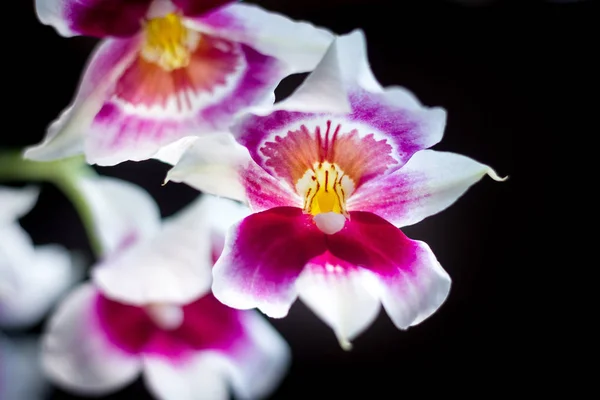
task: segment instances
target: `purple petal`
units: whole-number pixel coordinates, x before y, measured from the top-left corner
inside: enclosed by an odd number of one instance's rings
[[[257,307],[266,314],[273,317],[284,317],[296,296],[295,281],[308,261],[326,250],[324,236],[313,223],[311,217],[304,214],[301,209],[290,207],[279,207],[251,215],[232,227],[227,237],[224,252],[213,268],[213,294],[225,304],[235,308],[246,309]]]
[[[393,173],[373,180],[358,189],[348,200],[348,209],[352,210],[372,212],[387,220],[397,226],[405,226],[417,223],[423,219],[447,208],[466,192],[468,188],[487,174],[494,180],[503,180],[489,167],[465,156],[452,153],[424,150],[415,154],[404,167]]]
[[[350,212],[351,219],[339,233],[327,237],[327,243],[330,253],[345,261],[372,271],[378,278],[377,293],[390,317],[397,327],[404,329],[419,323],[436,311],[446,299],[450,288],[450,278],[438,263],[428,246],[422,242],[410,240],[396,227],[374,214],[365,212]]]
[[[142,20],[145,16],[152,0],[130,0],[126,1],[118,0],[36,0],[36,11],[41,22],[52,26],[63,36],[83,35],[99,37],[100,38],[109,36],[118,37],[126,37],[134,35],[140,30]]]

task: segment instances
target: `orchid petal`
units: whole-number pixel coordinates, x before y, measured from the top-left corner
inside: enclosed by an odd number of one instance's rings
[[[219,395],[224,396],[227,392],[227,387],[231,386],[237,399],[251,399],[264,398],[274,390],[288,370],[290,359],[290,348],[273,327],[260,315],[253,311],[240,311],[227,308],[211,296],[197,302],[196,308],[187,310],[185,324],[196,323],[197,329],[192,328],[175,332],[178,338],[187,338],[201,342],[203,338],[217,340],[213,345],[226,344],[215,347],[197,347],[197,351],[181,359],[176,359],[162,355],[148,354],[144,357],[145,368],[145,377],[149,387],[159,397],[167,399],[204,399]],[[237,327],[222,323],[230,317],[234,317],[241,326]]]
[[[357,268],[327,253],[326,255],[317,257],[310,262],[297,280],[297,286],[300,299],[333,329],[342,347],[346,349],[351,348],[350,341],[364,331],[376,318],[380,309],[380,300],[368,291],[365,282],[373,278],[371,273],[365,269]]]
[[[288,371],[291,359],[291,352],[289,346],[277,331],[258,313],[254,311],[248,311],[242,313],[242,319],[248,338],[245,344],[237,347],[234,352],[228,354],[228,360],[232,363],[229,376],[236,398],[249,400],[253,399],[265,398],[273,392]]]
[[[60,246],[54,245],[39,246],[34,249],[30,240],[20,228],[15,226],[11,229],[0,229],[2,240],[0,244],[0,273],[4,274],[7,267],[12,270],[11,284],[7,293],[0,293],[0,326],[11,328],[22,328],[31,326],[38,323],[75,280],[77,274],[68,251]],[[11,255],[12,260],[4,256],[5,253]],[[21,248],[25,253],[20,256],[14,253],[22,253]]]
[[[280,206],[301,206],[302,201],[298,195],[262,169],[251,160],[246,149],[240,145],[229,135],[216,134],[199,138],[191,145],[178,162],[168,173],[165,181],[183,182],[203,192],[236,200],[247,202],[253,211],[257,212]]]
[[[182,157],[193,145],[197,141],[198,137],[192,136],[186,136],[170,144],[166,145],[162,147],[154,154],[153,158],[167,164],[174,165],[178,164]]]
[[[42,143],[25,149],[24,158],[40,161],[50,161],[84,153],[85,133],[100,110],[118,78],[122,75],[125,69],[130,65],[137,53],[140,37],[128,39],[109,39],[102,41],[95,51],[86,68],[73,103],[50,125]]]
[[[42,365],[48,377],[59,386],[74,393],[84,395],[103,395],[123,387],[134,380],[140,372],[142,366],[140,360],[125,353],[110,343],[104,335],[98,322],[95,307],[97,296],[97,290],[90,284],[84,284],[72,292],[60,305],[51,318],[42,339]]]
[[[312,72],[295,92],[286,99],[273,106],[272,110],[284,110],[300,112],[321,113],[350,113],[352,109],[349,99],[349,92],[357,87],[373,92],[383,92],[382,88],[373,75],[369,66],[366,45],[366,40],[362,30],[355,30],[350,33],[336,38],[329,47],[323,58]]]
[[[370,290],[380,298],[384,307],[394,324],[401,329],[418,324],[435,312],[446,299],[450,289],[451,279],[439,264],[430,249],[425,243],[408,239],[400,230],[375,214],[364,212],[351,212],[349,221],[343,230],[336,234],[327,237],[329,251],[338,258],[357,266],[367,269],[377,276],[377,283],[367,282]]]
[[[249,161],[247,150],[236,142],[231,135],[223,133],[217,133],[196,138],[174,167],[168,171],[165,182],[172,181],[185,183],[203,192],[225,197],[241,201],[246,201],[245,191],[237,170]]]
[[[101,38],[108,36],[125,37],[133,35],[141,29],[141,21],[147,12],[152,0],[135,0],[131,1],[111,0],[36,0],[35,3],[37,16],[43,24],[53,26],[60,35],[68,37],[78,35],[96,36]]]
[[[312,71],[321,59],[331,42],[334,36],[330,31],[316,27],[310,23],[294,21],[280,14],[269,12],[256,5],[244,4],[233,4],[202,15],[188,21],[191,26],[203,32],[248,45],[263,54],[274,57],[286,63],[288,74]]]
[[[202,197],[165,221],[162,230],[154,237],[126,248],[120,253],[106,259],[92,271],[93,279],[106,295],[116,300],[135,305],[145,305],[151,303],[185,304],[197,298],[209,290],[211,283],[212,249],[210,221],[208,217],[212,211],[209,206],[210,201]]]
[[[256,307],[269,316],[276,318],[280,318],[285,316],[296,297],[295,281],[308,261],[325,251],[325,243],[322,234],[300,208],[286,207],[279,207],[251,215],[232,227],[226,239],[224,252],[213,268],[213,282],[212,289],[215,297],[228,306],[240,309],[248,309]]]
[[[15,188],[3,186],[0,186],[0,225],[12,222],[22,217],[26,214],[33,208],[37,201],[40,189],[32,186],[21,188]]]
[[[201,400],[205,399],[226,400],[230,398],[228,391],[227,382],[225,378],[226,362],[220,354],[202,353],[183,363],[174,364],[158,357],[144,357],[144,379],[151,392],[158,398],[165,400]]]
[[[414,224],[449,207],[469,189],[469,187],[486,175],[497,181],[501,181],[505,179],[499,177],[493,169],[470,158],[453,153],[424,150],[416,153],[405,166],[393,173],[378,179],[374,179],[358,189],[348,201],[348,209],[372,212],[400,227]]]
[[[104,254],[108,255],[134,242],[143,240],[152,237],[160,230],[160,210],[148,192],[138,186],[116,178],[97,176],[92,177],[82,176],[79,180],[79,185],[91,210],[94,221],[94,229],[101,242]]]

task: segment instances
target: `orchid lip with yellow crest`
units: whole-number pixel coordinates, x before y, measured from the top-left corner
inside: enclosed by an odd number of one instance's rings
[[[66,36],[81,34],[104,38],[88,63],[73,103],[49,127],[43,142],[26,150],[25,157],[42,162],[84,153],[89,164],[113,165],[129,160],[138,161],[154,158],[175,164],[184,148],[178,141],[214,133],[226,131],[233,117],[248,108],[273,102],[275,86],[288,74],[313,70],[333,38],[332,32],[270,13],[257,6],[221,0],[137,0],[124,2],[119,0],[36,0],[36,12],[43,23],[54,26],[59,33]]]

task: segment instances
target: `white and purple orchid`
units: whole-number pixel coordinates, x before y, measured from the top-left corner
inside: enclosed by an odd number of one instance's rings
[[[104,395],[124,387],[142,374],[148,388],[157,398],[170,400],[203,399],[229,399],[230,389],[240,399],[253,399],[265,397],[273,390],[287,371],[289,351],[286,343],[258,312],[229,309],[210,294],[211,268],[223,247],[224,225],[240,219],[248,213],[245,207],[231,201],[204,196],[161,224],[156,206],[147,193],[135,186],[112,178],[90,178],[85,185],[89,198],[97,199],[91,206],[96,219],[103,222],[97,230],[110,250],[92,270],[92,281],[83,284],[68,295],[51,318],[43,338],[43,368],[53,382],[70,391],[85,395]]]
[[[0,187],[0,328],[11,329],[23,329],[39,323],[48,311],[74,282],[78,276],[77,268],[73,265],[73,260],[67,249],[55,244],[35,246],[25,230],[19,224],[17,219],[28,213],[37,201],[39,190],[32,187],[18,188]]]
[[[407,238],[399,228],[413,224],[450,206],[473,184],[487,174],[495,180],[501,180],[491,168],[462,155],[426,149],[441,141],[447,116],[443,108],[425,108],[408,90],[398,87],[383,88],[375,79],[369,67],[363,32],[358,30],[336,39],[321,62],[294,94],[274,106],[258,108],[240,118],[232,128],[235,139],[218,136],[199,138],[167,176],[167,180],[187,183],[200,190],[247,201],[253,213],[232,227],[227,236],[224,252],[213,268],[213,294],[226,305],[240,309],[258,308],[271,317],[284,317],[298,296],[333,328],[342,346],[349,347],[350,341],[371,324],[378,313],[381,303],[396,327],[404,329],[419,323],[434,313],[447,298],[452,282],[426,243]]]
[[[46,161],[84,153],[89,164],[112,165],[128,160],[138,161],[153,158],[173,163],[188,143],[184,138],[227,129],[234,116],[248,107],[274,102],[274,87],[289,74],[312,70],[322,57],[334,36],[328,31],[266,11],[257,6],[221,0],[36,0],[36,10],[40,21],[55,28],[63,36],[85,35],[104,38],[89,61],[73,103],[50,126],[42,143],[25,150],[25,158]]]

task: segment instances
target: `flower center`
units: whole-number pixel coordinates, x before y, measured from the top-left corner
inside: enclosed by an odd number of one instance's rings
[[[348,213],[346,209],[346,198],[354,191],[354,182],[341,170],[337,164],[325,161],[315,163],[312,169],[307,170],[303,176],[296,185],[297,192],[304,196],[304,211],[314,216],[324,213],[334,213],[341,214],[347,217]]]
[[[156,64],[165,70],[170,71],[188,66],[191,58],[191,54],[197,47],[200,37],[198,33],[189,29],[184,26],[180,17],[174,13],[169,13],[162,17],[154,18],[145,22],[144,27],[145,41],[142,47],[141,54],[142,58],[149,62]]]

